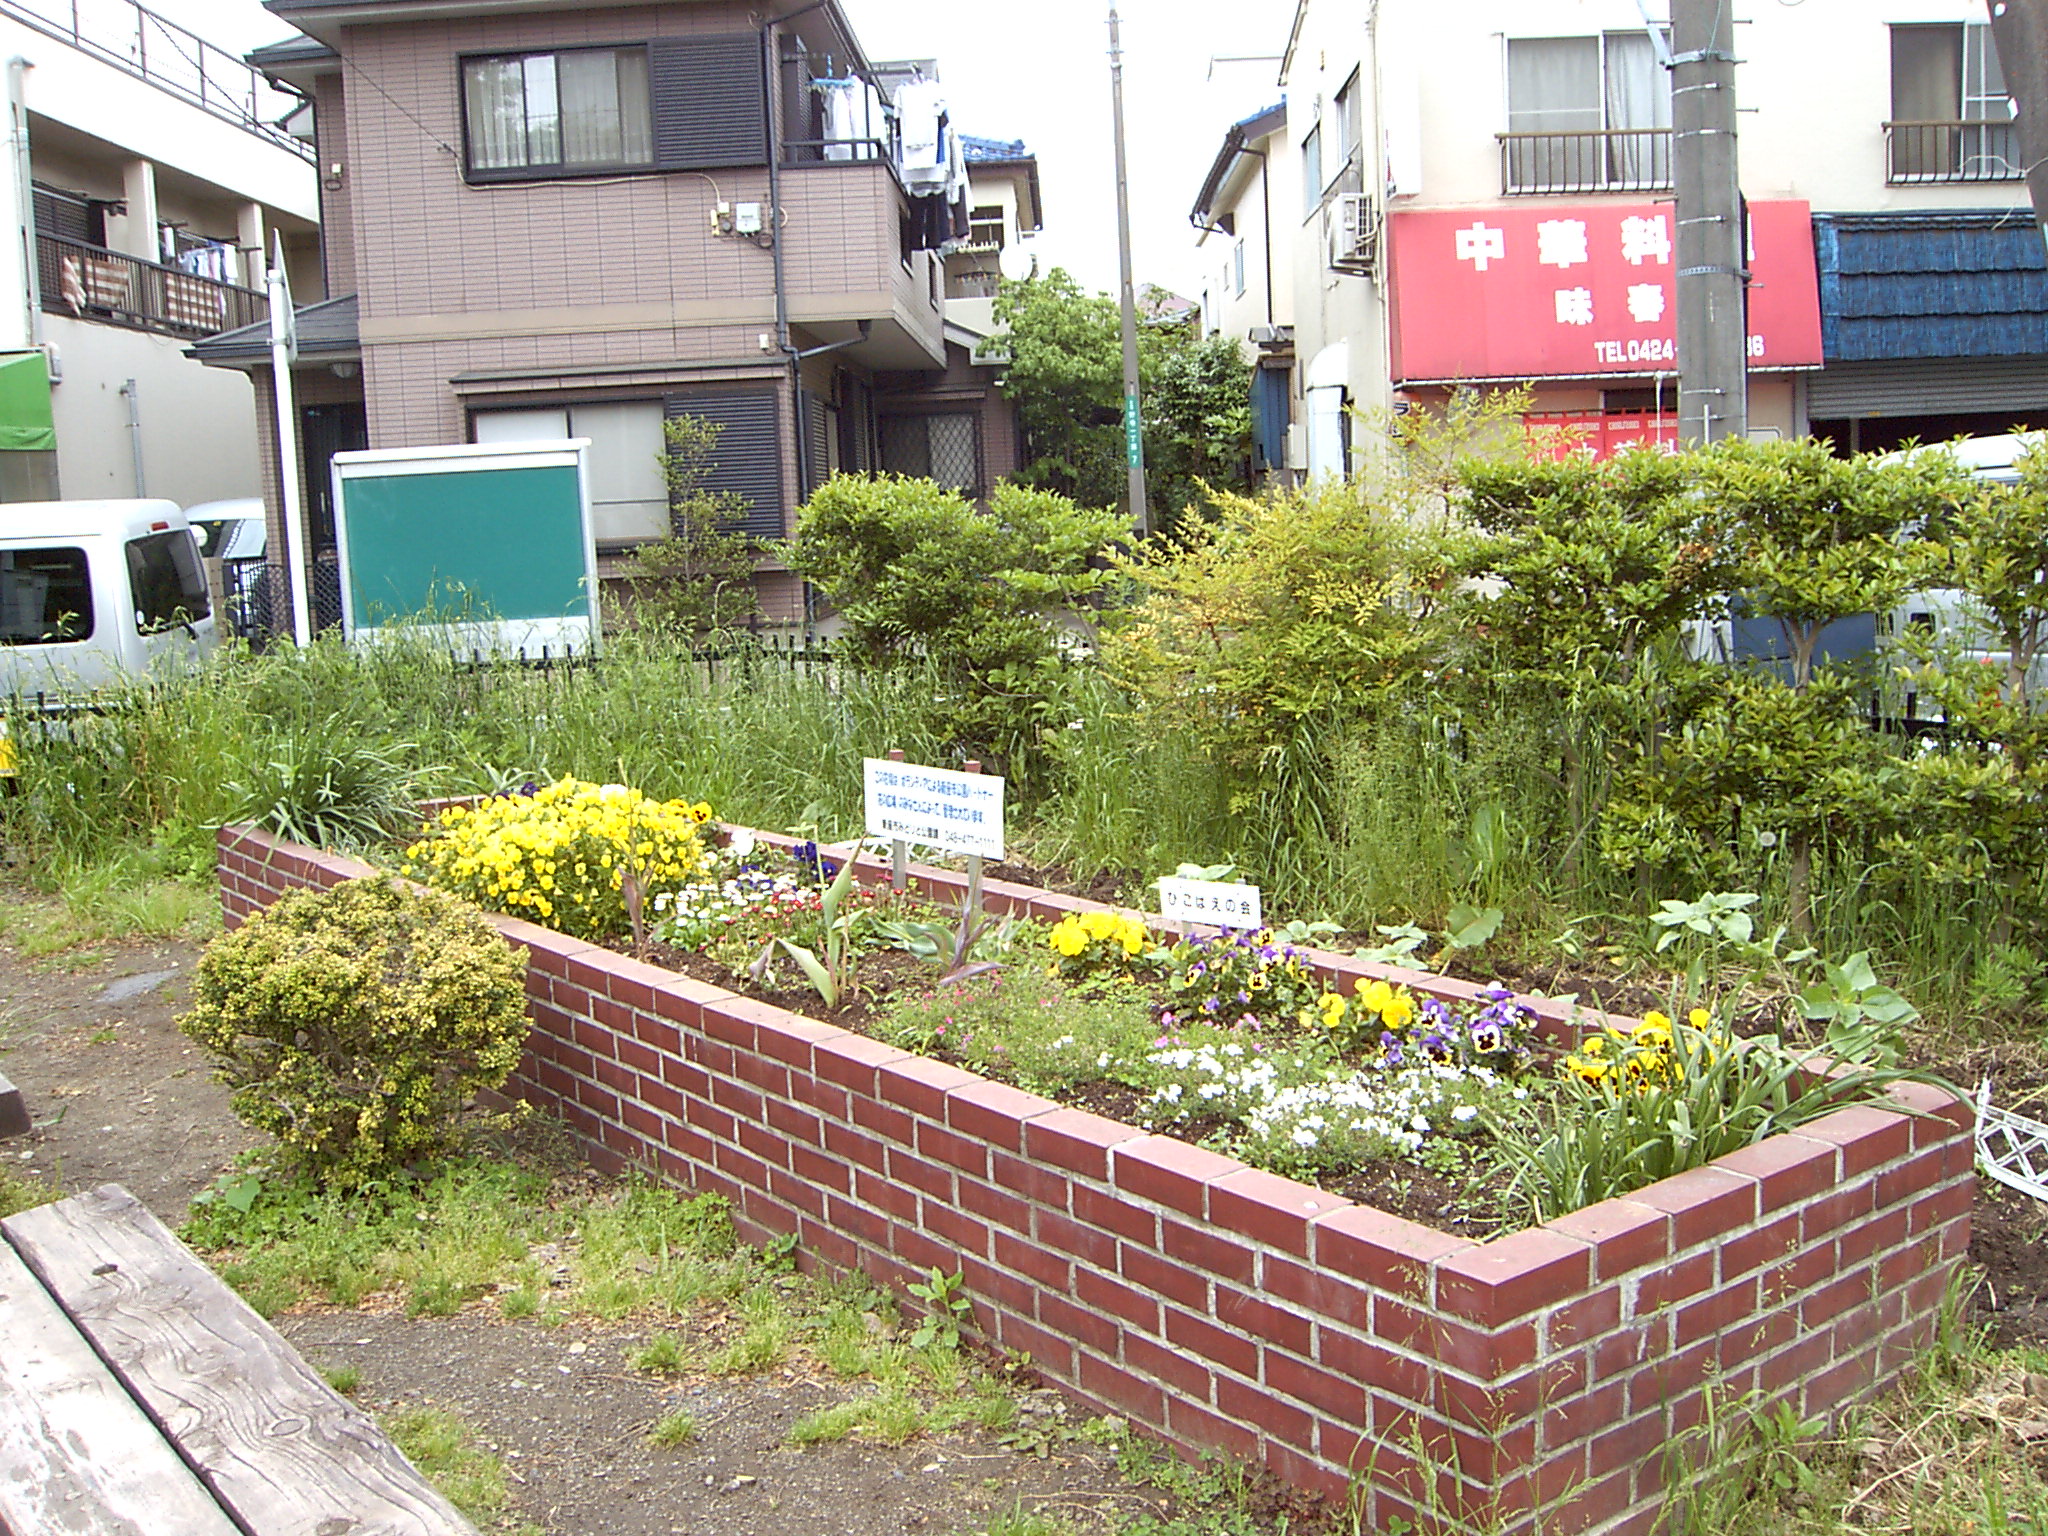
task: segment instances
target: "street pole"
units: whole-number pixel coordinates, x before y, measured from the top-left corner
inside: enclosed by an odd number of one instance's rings
[[[1991,33],[2015,115],[2014,137],[2037,223],[2048,238],[2048,0],[1988,0]]]
[[[1671,0],[1673,172],[1676,207],[1676,336],[1679,376],[1679,432],[1682,440],[1703,444],[1747,434],[1746,234],[1737,171],[1734,35],[1731,0]]]
[[[303,529],[299,490],[300,466],[291,367],[298,353],[294,308],[284,264],[281,235],[274,235],[268,287],[283,530],[295,643],[302,649],[311,643],[311,631]]]
[[[1122,57],[1119,19],[1114,0],[1110,0],[1109,18],[1114,154],[1120,263],[1120,303],[1124,399],[1123,415],[1131,516],[1136,531],[1141,537],[1151,533],[1143,452],[1135,291],[1133,277],[1122,88]]]

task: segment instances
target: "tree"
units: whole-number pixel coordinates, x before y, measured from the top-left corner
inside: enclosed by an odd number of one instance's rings
[[[747,625],[760,612],[753,584],[753,542],[735,527],[745,512],[742,497],[709,489],[706,485],[721,425],[684,414],[664,421],[665,452],[661,457],[668,496],[670,533],[666,538],[638,547],[625,561],[625,579],[636,624],[691,636]]]
[[[923,479],[839,475],[825,483],[799,512],[796,537],[787,546],[789,566],[817,586],[839,612],[856,653],[870,665],[920,657],[939,673],[935,725],[967,755],[1015,755],[1034,740],[1039,716],[1056,696],[1063,617],[1079,609],[1109,578],[1099,556],[1127,531],[1116,513],[1082,507],[1051,491],[1000,482],[983,512],[958,493]]]
[[[1030,458],[1016,477],[1092,507],[1122,505],[1128,486],[1122,418],[1123,383],[1119,308],[1108,294],[1087,292],[1062,268],[1001,287],[995,317],[1007,328],[1010,357],[1004,392],[1016,403]],[[1233,339],[1201,336],[1186,322],[1145,322],[1140,329],[1140,377],[1149,495],[1161,526],[1170,526],[1184,507],[1201,497],[1200,482],[1225,489],[1250,490],[1250,369]]]

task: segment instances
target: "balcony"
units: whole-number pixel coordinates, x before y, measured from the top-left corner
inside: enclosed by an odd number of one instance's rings
[[[295,107],[297,99],[279,92],[243,60],[131,0],[0,0],[0,13],[187,102],[309,162],[315,159],[314,147],[293,137],[274,122]]]
[[[1887,182],[1894,185],[1956,183],[2009,182],[2023,180],[2024,168],[2018,159],[2017,126],[2013,121],[1950,121],[1901,121],[1885,123]]]
[[[1508,195],[1664,191],[1672,189],[1670,128],[1650,128],[1551,133],[1500,133],[1503,192]]]
[[[37,234],[41,307],[45,312],[129,328],[194,339],[256,323],[269,315],[265,294],[89,244],[52,235]]]

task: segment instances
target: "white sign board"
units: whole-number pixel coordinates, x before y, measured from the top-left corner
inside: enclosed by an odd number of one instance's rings
[[[1260,889],[1256,885],[1207,881],[1174,877],[1162,877],[1157,881],[1161,900],[1161,916],[1166,922],[1203,923],[1222,927],[1254,929],[1263,927]]]
[[[953,852],[1001,860],[1004,855],[1004,780],[1001,776],[974,774],[876,759],[864,759],[865,824],[868,835],[889,840],[920,843]]]

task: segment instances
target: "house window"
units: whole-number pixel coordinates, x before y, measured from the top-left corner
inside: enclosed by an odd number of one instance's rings
[[[981,494],[979,419],[972,412],[884,417],[879,422],[881,469],[886,473],[930,479],[944,487],[975,498]]]
[[[1304,214],[1314,214],[1320,206],[1324,184],[1322,173],[1321,130],[1319,125],[1310,129],[1303,139],[1301,149],[1305,203]]]
[[[1590,37],[1512,39],[1507,42],[1508,131],[1503,137],[1504,190],[1512,194],[1668,188],[1671,184],[1670,153],[1671,101],[1669,81],[1646,32],[1619,32]]]
[[[654,158],[647,50],[637,48],[591,49],[464,60],[462,67],[469,168],[477,172],[626,168],[650,166]]]
[[[577,403],[570,406],[477,411],[473,419],[473,439],[480,444],[588,438],[586,470],[595,540],[601,547],[620,548],[668,536],[669,530],[667,487],[662,465],[664,405],[658,401]]]
[[[1246,280],[1245,242],[1240,238],[1234,245],[1232,257],[1232,289],[1234,296],[1241,297],[1245,294]]]
[[[974,206],[970,214],[970,230],[968,244],[971,248],[1001,250],[1004,245],[1004,220],[1003,209],[1000,205]]]
[[[1334,128],[1336,134],[1335,153],[1328,175],[1332,180],[1350,165],[1360,143],[1360,93],[1359,74],[1355,71],[1335,97]]]
[[[1895,183],[2019,179],[2012,108],[1988,23],[1895,25],[1891,30],[1892,121],[1887,124],[1888,179]]]
[[[485,182],[649,169],[699,170],[765,165],[768,154],[767,101],[760,36],[751,34],[656,39],[644,45],[474,57],[461,61],[467,176]]]
[[[0,550],[0,645],[27,645],[72,642],[90,639],[94,629],[94,605],[86,550],[75,545]]]

